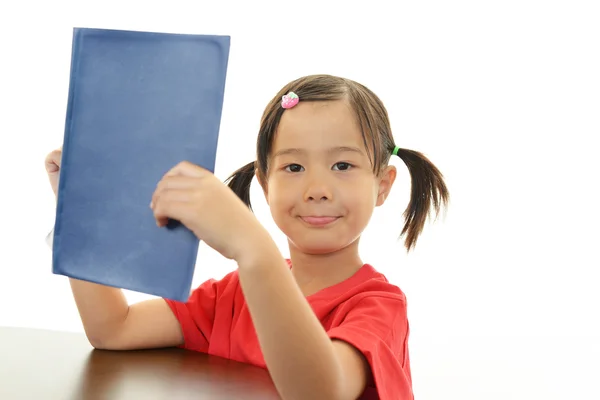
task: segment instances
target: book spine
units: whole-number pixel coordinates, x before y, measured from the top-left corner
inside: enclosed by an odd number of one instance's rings
[[[57,197],[54,232],[54,236],[52,244],[53,253],[52,262],[54,271],[60,270],[60,252],[61,234],[60,217],[64,204],[61,194],[66,181],[65,177],[69,172],[69,167],[70,141],[72,134],[72,119],[76,93],[78,71],[80,59],[80,49],[84,30],[78,28],[74,28],[73,33],[70,72],[69,85],[63,142],[62,150],[61,163],[59,174],[59,183]]]

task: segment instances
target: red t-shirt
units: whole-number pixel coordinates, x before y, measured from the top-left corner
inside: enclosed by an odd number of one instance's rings
[[[373,374],[375,386],[366,389],[361,399],[402,400],[413,400],[408,344],[409,329],[405,295],[397,286],[390,284],[384,276],[366,263],[351,278],[306,297],[308,301],[330,338],[344,340],[361,351],[369,363]],[[266,366],[241,288],[237,271],[233,271],[220,280],[208,280],[195,289],[186,303],[166,300],[180,323],[184,338],[183,348],[218,356],[266,368]]]

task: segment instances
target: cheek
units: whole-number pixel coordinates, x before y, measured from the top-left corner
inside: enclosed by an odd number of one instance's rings
[[[354,213],[358,222],[362,223],[366,220],[370,219],[376,204],[377,196],[377,189],[370,180],[356,185],[350,190],[346,192],[345,201],[348,208],[353,210]]]
[[[289,211],[293,206],[295,202],[295,198],[296,194],[292,187],[277,179],[273,179],[273,180],[269,182],[269,188],[268,197],[269,205],[273,214],[278,213],[276,214]]]
[[[375,197],[371,195],[368,191],[364,191],[364,192],[360,194],[355,192],[355,195],[348,201],[349,208],[351,208],[357,216],[358,218],[363,219],[371,214],[375,206]]]

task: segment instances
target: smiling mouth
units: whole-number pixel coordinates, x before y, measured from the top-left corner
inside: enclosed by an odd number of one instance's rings
[[[301,220],[310,225],[315,226],[326,226],[340,218],[341,217],[319,216],[306,216],[304,217],[300,217]]]

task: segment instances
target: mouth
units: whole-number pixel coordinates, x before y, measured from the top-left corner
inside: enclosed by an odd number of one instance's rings
[[[341,217],[325,216],[303,216],[305,217],[300,217],[301,220],[310,225],[315,226],[325,226],[330,224],[334,222],[340,218]]]

